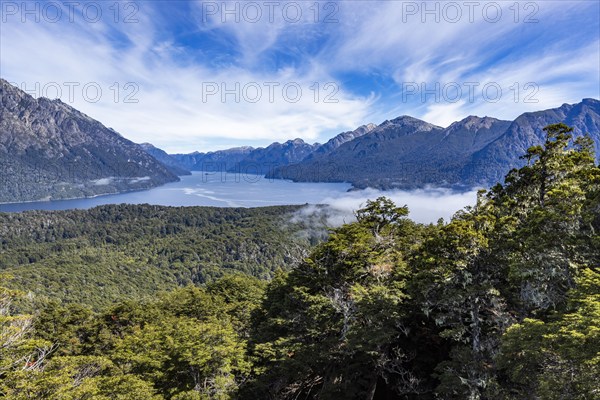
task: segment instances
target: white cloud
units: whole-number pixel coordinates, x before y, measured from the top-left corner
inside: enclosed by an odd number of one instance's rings
[[[79,82],[72,105],[137,142],[149,141],[169,151],[213,150],[222,146],[209,144],[217,139],[219,143],[270,142],[299,137],[309,141],[324,140],[323,135],[352,129],[367,122],[380,122],[406,113],[442,126],[471,114],[487,115],[511,119],[526,111],[554,107],[597,95],[600,54],[598,39],[589,38],[587,42],[568,41],[571,33],[562,22],[585,7],[599,7],[591,2],[537,2],[539,24],[522,24],[527,10],[521,10],[520,23],[514,23],[513,2],[502,3],[504,16],[497,24],[485,20],[481,8],[476,9],[472,23],[463,5],[461,19],[455,23],[445,21],[451,14],[442,14],[439,24],[429,15],[423,24],[421,12],[411,15],[407,6],[423,7],[424,2],[395,2],[352,1],[335,3],[339,9],[324,9],[329,2],[320,3],[318,19],[310,8],[314,4],[290,2],[303,5],[302,19],[293,24],[283,18],[280,3],[273,24],[265,16],[255,23],[230,19],[223,23],[220,14],[202,18],[202,2],[193,3],[186,18],[193,22],[196,30],[184,33],[190,35],[200,32],[233,42],[224,52],[235,51],[216,69],[213,60],[199,59],[177,44],[177,37],[169,31],[174,21],[151,2],[140,2],[135,16],[140,22],[129,24],[110,22],[112,15],[106,8],[104,22],[88,23],[78,17],[71,23],[21,23],[18,15],[1,24],[2,58],[0,64],[3,78],[32,87],[57,81],[63,88],[63,101],[69,102],[66,82]],[[430,96],[423,101],[419,95],[403,100],[400,90],[403,82],[426,83],[430,89],[435,84],[475,82],[481,83],[472,102],[464,91],[458,102],[434,101]],[[338,80],[337,76],[346,72],[378,74],[395,82],[397,93],[373,93],[360,97],[352,92],[354,82]],[[252,88],[261,87],[262,99],[254,103],[228,95],[225,102],[220,99],[222,85],[231,90],[238,82],[241,95],[246,84],[252,98]],[[504,89],[501,101],[494,103],[481,100],[481,85],[495,81]],[[102,98],[96,103],[86,102],[80,89],[88,82],[95,82],[103,89]],[[297,103],[286,101],[281,88],[287,83],[298,83],[304,92]],[[293,53],[295,60],[280,68],[272,68],[269,52]],[[539,86],[538,103],[524,103],[524,96],[529,93],[523,85],[533,81]],[[550,43],[532,33],[546,34],[542,27],[549,32],[564,28],[564,39]],[[337,103],[325,103],[326,82],[335,82]],[[211,81],[218,85],[220,93],[203,98],[203,90],[213,87]],[[520,100],[515,102],[510,88],[517,81],[520,86]],[[211,2],[223,7],[243,6],[242,1]],[[273,101],[269,101],[269,82],[278,82]],[[124,103],[125,97],[138,87],[139,91],[132,96],[139,103]],[[337,23],[319,23],[333,10]],[[514,54],[510,51],[517,40],[523,53]],[[428,2],[428,8],[438,6],[442,12],[445,2]],[[319,100],[314,99],[314,82],[319,82]],[[318,49],[307,49],[319,36]],[[527,34],[532,37],[533,45],[520,37]],[[125,3],[120,4],[123,19]],[[130,81],[137,86],[124,87]],[[115,101],[117,87],[120,97]]]
[[[440,103],[427,106],[427,113],[422,116],[423,120],[427,121],[436,125],[444,127],[449,126],[452,122],[457,120],[457,115],[464,115],[465,100],[454,103]]]
[[[113,128],[132,140],[138,142],[149,141],[169,151],[171,142],[189,142],[188,151],[213,149],[195,147],[195,142],[205,142],[211,138],[245,140],[283,141],[297,136],[313,142],[323,130],[349,130],[363,123],[372,98],[355,96],[341,89],[325,69],[288,68],[274,72],[258,72],[233,66],[216,71],[199,64],[181,64],[178,49],[163,41],[155,43],[153,17],[139,12],[140,22],[121,29],[133,45],[115,47],[112,37],[115,33],[101,23],[89,25],[95,29],[87,29],[79,23],[53,24],[13,21],[2,25],[2,72],[4,78],[33,90],[39,82],[38,95],[44,95],[44,85],[55,82],[63,89],[62,100]],[[91,82],[102,89],[99,102],[87,102],[81,88]],[[78,82],[72,103],[68,96],[69,82]],[[238,99],[232,94],[223,96],[224,89],[237,91]],[[215,95],[202,95],[209,89],[219,90]],[[127,103],[124,97],[128,95],[139,103]],[[330,103],[326,102],[326,96],[335,92]],[[90,87],[89,97],[95,98],[95,90]],[[237,36],[245,38],[243,31]],[[325,87],[329,81],[335,85]]]
[[[447,22],[449,15],[443,12],[445,2],[383,2],[374,7],[368,2],[348,2],[340,9],[347,14],[341,19],[340,36],[328,50],[334,52],[335,68],[348,69],[386,71],[392,76],[397,85],[396,103],[376,104],[381,108],[375,115],[384,120],[403,114],[409,114],[443,126],[472,114],[496,116],[500,118],[513,119],[524,112],[556,107],[566,102],[577,102],[586,97],[597,97],[599,93],[600,45],[596,35],[572,38],[574,31],[568,28],[568,23],[574,21],[573,13],[584,14],[586,9],[592,14],[598,14],[598,3],[570,1],[558,2],[518,3],[519,13],[517,19],[515,3],[482,2],[477,5],[471,22],[463,2],[454,2],[462,6],[462,16],[456,24]],[[499,83],[503,92],[498,102],[483,98],[482,88],[488,83]],[[444,95],[443,89],[446,84],[458,84],[462,89],[462,95],[457,99],[450,94]],[[493,24],[493,6],[486,15],[482,9],[499,3],[502,7],[501,19]],[[432,10],[436,4],[439,9],[440,22],[435,24],[433,15],[423,15],[422,6]],[[414,82],[420,88],[415,95],[403,96],[401,90]],[[531,15],[538,23],[524,23],[525,18]],[[415,15],[407,13],[408,7],[418,7]],[[432,93],[422,95],[421,85]],[[352,19],[354,13],[360,13],[361,19]],[[491,98],[495,93],[491,86],[488,92]],[[530,81],[538,85],[525,87]],[[480,85],[471,90],[472,82]],[[540,91],[529,99],[535,89]],[[515,102],[517,86],[520,91]],[[564,34],[552,36],[555,31]],[[423,24],[422,17],[430,22]]]

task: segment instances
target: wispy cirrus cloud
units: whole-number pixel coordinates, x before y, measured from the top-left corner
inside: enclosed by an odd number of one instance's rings
[[[554,107],[586,97],[600,97],[599,3],[590,1],[542,2],[476,2],[480,5],[471,11],[458,1],[460,17],[444,2],[418,2],[383,1],[309,2],[249,2],[171,1],[101,3],[102,19],[91,23],[82,12],[86,1],[75,8],[72,21],[65,16],[52,23],[42,15],[39,22],[21,15],[22,2],[2,2],[2,15],[0,75],[11,82],[24,83],[34,93],[54,95],[52,87],[43,93],[43,86],[54,81],[63,87],[62,99],[137,142],[148,141],[171,152],[201,151],[243,144],[259,145],[300,137],[308,141],[324,140],[336,133],[369,122],[378,122],[406,113],[443,126],[471,114],[513,118],[526,111]],[[91,81],[103,90],[97,102],[87,100],[80,89]],[[503,90],[498,101],[487,100],[482,86],[492,82]],[[57,3],[66,11],[66,2],[27,2],[27,8]],[[65,82],[79,83],[71,103]],[[453,90],[443,91],[446,84],[460,85],[463,91],[457,99]],[[475,82],[479,84],[470,92],[467,87]],[[17,12],[5,5],[16,4]],[[500,6],[501,18],[494,14]],[[535,90],[524,85],[535,83]],[[571,29],[575,20],[579,29]]]
[[[155,7],[136,12],[137,23],[117,25],[103,20],[87,25],[79,19],[72,23],[22,22],[16,18],[8,19],[2,29],[2,74],[7,80],[20,84],[32,92],[56,94],[54,82],[63,89],[61,98],[68,103],[68,89],[76,83],[72,105],[116,129],[134,141],[150,141],[171,151],[191,151],[197,149],[195,143],[226,138],[230,142],[251,140],[265,143],[297,137],[315,141],[323,130],[344,130],[362,123],[372,98],[356,96],[340,88],[325,69],[290,66],[271,71],[244,68],[233,63],[215,68],[208,63],[194,62],[176,42],[166,42],[157,21],[166,23]],[[87,83],[95,83],[87,100],[81,90]],[[96,99],[94,86],[101,88],[102,94],[97,102],[88,99]],[[135,84],[126,89],[125,85],[129,82]]]
[[[335,59],[343,61],[336,65],[354,69],[388,71],[396,84],[383,96],[375,115],[381,116],[382,109],[387,115],[410,114],[444,126],[469,114],[490,115],[511,119],[523,112],[558,106],[566,102],[577,102],[583,98],[600,96],[600,26],[597,17],[600,11],[598,3],[582,1],[551,2],[472,2],[472,11],[464,3],[453,2],[462,12],[461,18],[443,9],[449,2],[418,3],[414,2],[387,2],[375,9],[362,9],[364,17],[358,25],[350,24],[344,28],[346,39],[340,40]],[[461,86],[462,94],[458,96],[451,89],[455,86]],[[495,87],[501,88],[502,92],[498,97],[494,92]],[[575,20],[580,29],[571,29]],[[489,83],[489,97],[484,89]],[[446,84],[448,92],[443,91]]]

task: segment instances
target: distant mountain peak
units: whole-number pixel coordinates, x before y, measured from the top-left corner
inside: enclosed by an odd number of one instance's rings
[[[255,149],[251,146],[238,146],[240,147],[235,147],[232,149],[239,150],[251,150]]]
[[[342,145],[359,137],[363,136],[377,128],[377,124],[369,123],[365,125],[362,125],[353,131],[343,132],[339,134],[332,138],[324,144],[320,145],[316,143],[312,146],[317,146],[315,150],[306,157],[305,160],[313,159],[317,157],[321,157],[333,151]]]
[[[600,107],[600,100],[591,98],[584,98],[580,104],[582,106],[584,106],[593,108],[597,108]]]
[[[299,138],[295,138],[295,139],[287,141],[286,143],[288,143],[296,145],[301,145],[306,143],[303,139]]]
[[[358,137],[368,133],[374,130],[379,126],[373,123],[367,123],[369,124],[362,125],[353,131],[346,132],[345,134],[349,134],[353,134],[354,137]],[[341,134],[337,136],[344,135],[344,134]]]
[[[461,129],[466,129],[466,130],[475,132],[484,129],[489,129],[496,123],[500,122],[501,120],[491,117],[486,116],[482,117],[471,115],[459,121],[453,122],[447,129],[447,134],[450,134]],[[504,122],[510,122],[509,120]]]
[[[443,129],[443,128],[411,116],[405,115],[401,116],[391,120],[388,120],[381,124],[378,128],[381,128],[385,126],[392,125],[398,127],[409,127],[414,128],[419,131],[429,131],[435,129]]]
[[[404,120],[418,120],[417,118],[404,114],[402,115],[397,117],[392,120],[393,121],[399,120],[397,121]]]

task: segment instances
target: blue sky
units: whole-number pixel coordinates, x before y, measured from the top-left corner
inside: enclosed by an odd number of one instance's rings
[[[38,96],[58,97],[134,141],[152,143],[170,152],[206,151],[242,145],[260,146],[299,137],[309,142],[324,141],[336,134],[370,122],[377,123],[406,114],[443,126],[470,115],[487,115],[511,120],[522,113],[577,102],[586,97],[600,98],[600,1],[468,1],[430,1],[253,1],[79,1],[77,5],[56,1],[26,2],[1,0],[0,76]]]

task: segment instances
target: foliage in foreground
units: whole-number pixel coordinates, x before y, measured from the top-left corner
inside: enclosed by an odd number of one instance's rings
[[[600,363],[600,175],[588,139],[571,140],[568,127],[560,124],[547,127],[548,141],[542,146],[531,148],[527,154],[528,165],[507,175],[506,183],[481,193],[476,206],[457,213],[450,223],[424,226],[407,219],[408,210],[380,197],[356,213],[357,221],[334,230],[327,241],[315,247],[310,257],[289,272],[278,272],[269,283],[243,275],[229,275],[201,287],[188,286],[150,300],[121,302],[97,313],[78,305],[50,302],[36,316],[15,315],[9,303],[18,293],[3,289],[0,319],[0,393],[10,399],[161,399],[538,399],[600,399]]]

